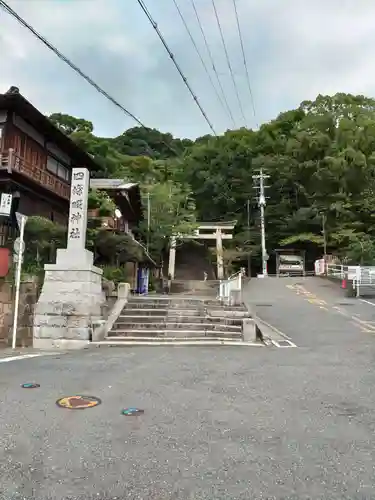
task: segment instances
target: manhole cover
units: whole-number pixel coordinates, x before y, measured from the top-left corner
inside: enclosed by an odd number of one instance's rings
[[[74,396],[69,396],[58,399],[56,403],[59,407],[67,409],[82,409],[91,408],[101,404],[101,400],[97,397],[81,395],[72,395]]]
[[[40,384],[34,383],[25,383],[20,386],[23,388],[28,389],[39,388],[40,386]]]
[[[121,411],[121,414],[127,416],[137,416],[143,414],[144,414],[144,410],[136,408],[126,408]]]

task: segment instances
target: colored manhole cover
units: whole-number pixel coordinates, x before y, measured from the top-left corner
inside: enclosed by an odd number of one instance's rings
[[[69,396],[58,399],[56,403],[59,407],[69,409],[82,409],[91,408],[101,404],[101,400],[98,397],[79,395],[75,395],[73,396]]]
[[[136,408],[127,408],[122,410],[121,414],[127,416],[137,416],[143,414],[144,414],[144,410]]]
[[[35,388],[39,388],[40,386],[40,384],[34,383],[25,383],[21,385],[22,388],[31,389]]]

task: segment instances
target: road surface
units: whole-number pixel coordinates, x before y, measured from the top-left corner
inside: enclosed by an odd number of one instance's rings
[[[345,499],[374,499],[375,399],[375,339],[372,331],[365,331],[332,307],[343,307],[370,320],[375,308],[369,304],[346,306],[331,305],[348,300],[314,280],[304,282],[303,286],[313,297],[301,289],[296,291],[296,282],[279,280],[271,286],[263,283],[255,294],[254,284],[248,286],[247,301],[273,305],[260,306],[267,322],[275,321],[277,328],[287,330],[298,348],[190,347],[169,347],[103,348],[55,356],[51,355],[0,363],[0,498],[6,500],[31,499],[172,500]],[[55,403],[58,398],[76,394],[94,395],[102,399],[102,405],[84,410],[61,409]],[[120,414],[122,409],[131,405],[145,410],[141,417],[126,417]],[[39,389],[21,389],[23,382],[38,382]],[[319,301],[326,301],[325,309],[320,308]]]

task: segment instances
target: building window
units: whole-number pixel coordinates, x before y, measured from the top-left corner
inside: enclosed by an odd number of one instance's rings
[[[66,181],[70,181],[70,170],[60,162],[53,157],[48,155],[47,160],[47,167],[46,167],[49,172],[62,179]]]

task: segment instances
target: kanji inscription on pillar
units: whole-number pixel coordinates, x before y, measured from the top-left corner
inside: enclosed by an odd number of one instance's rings
[[[87,209],[89,185],[89,171],[85,168],[73,168],[72,173],[70,202],[68,236],[67,245],[68,249],[85,249],[87,225]]]

